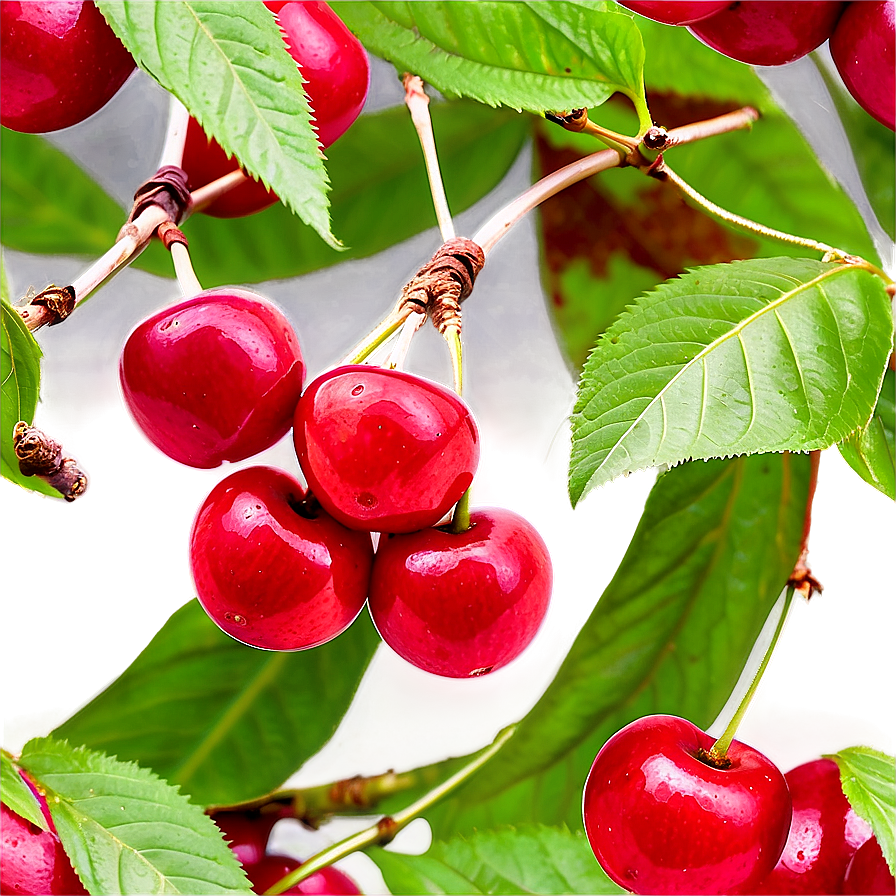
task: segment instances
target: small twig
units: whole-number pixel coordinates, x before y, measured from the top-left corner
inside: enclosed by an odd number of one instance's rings
[[[615,150],[624,159],[638,148],[639,140],[616,132],[601,126],[590,120],[586,108],[580,108],[564,114],[557,114],[549,112],[543,113],[546,119],[573,133],[584,133],[598,139],[611,149]]]
[[[62,445],[48,436],[40,430],[24,421],[19,421],[14,428],[13,437],[13,445],[21,473],[25,476],[37,476],[59,492],[66,501],[71,502],[83,494],[87,487],[87,478],[74,459],[64,455]]]
[[[424,91],[422,78],[406,72],[402,80],[405,90],[405,102],[410,112],[422,148],[434,206],[443,242],[455,237],[455,229],[447,201],[440,169],[429,109],[429,98]]]
[[[817,450],[810,452],[810,476],[799,555],[787,585],[800,593],[808,600],[816,593],[820,594],[823,590],[822,584],[814,577],[808,564],[809,545],[812,517],[812,510],[817,484],[821,452]]]

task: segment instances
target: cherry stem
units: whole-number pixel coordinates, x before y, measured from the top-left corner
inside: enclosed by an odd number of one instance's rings
[[[457,788],[473,775],[497,753],[514,733],[516,726],[510,726],[499,733],[494,742],[474,759],[445,781],[405,808],[391,816],[385,816],[369,827],[336,843],[313,856],[292,872],[265,891],[266,896],[275,896],[293,887],[316,872],[357,851],[371,846],[390,842],[400,830]]]
[[[408,108],[422,148],[434,207],[443,242],[453,239],[456,235],[443,184],[429,109],[429,98],[424,90],[422,78],[406,72],[403,77],[403,83],[405,90],[405,102]]]
[[[781,612],[772,639],[752,680],[734,715],[721,735],[715,742],[708,752],[713,759],[724,759],[739,726],[753,698],[783,629],[795,592],[795,588],[793,584],[788,583]]]
[[[468,530],[471,525],[470,507],[471,499],[471,488],[468,488],[466,492],[461,497],[454,509],[450,530],[454,534],[459,534]]]
[[[165,140],[161,153],[159,163],[160,168],[170,165],[180,167],[182,166],[185,143],[190,116],[189,112],[186,108],[174,95],[170,95],[169,110],[169,116]]]
[[[202,293],[202,287],[194,271],[187,245],[181,242],[173,242],[170,247],[170,251],[179,287],[184,297],[190,297]]]
[[[719,206],[701,194],[668,167],[664,160],[660,160],[651,172],[651,176],[661,180],[670,182],[695,203],[708,213],[732,225],[761,236],[822,253],[826,260],[844,260],[850,257],[845,252],[810,238],[805,238],[777,230],[728,211]]]
[[[410,314],[415,313],[410,307],[398,311],[394,311],[386,318],[378,324],[376,328],[367,335],[337,366],[342,366],[352,364],[360,364],[376,349],[389,339],[404,323]]]
[[[442,334],[445,339],[448,346],[452,364],[455,392],[460,396],[463,392],[463,351],[460,330],[458,326],[451,325],[446,327]]]
[[[529,212],[567,187],[605,170],[627,164],[636,164],[645,168],[652,164],[645,159],[638,160],[639,152],[623,158],[618,151],[608,149],[587,156],[553,172],[540,180],[487,221],[473,236],[471,240],[481,246],[486,256],[508,232]],[[721,134],[751,127],[758,117],[757,111],[751,107],[745,107],[732,113],[681,127],[668,132],[667,146],[685,144]]]
[[[399,330],[398,337],[390,353],[385,366],[389,369],[394,369],[402,367],[410,347],[413,336],[426,320],[426,312],[414,311],[405,318]]]

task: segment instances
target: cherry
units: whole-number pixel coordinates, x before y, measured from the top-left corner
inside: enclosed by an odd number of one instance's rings
[[[125,403],[144,432],[163,453],[191,467],[208,468],[249,457],[275,444],[287,432],[302,389],[305,368],[296,335],[286,317],[270,303],[250,291],[230,287],[209,290],[160,311],[137,326],[127,339],[120,359],[120,377]]]
[[[847,88],[859,104],[873,117],[892,130],[896,129],[896,73],[896,42],[894,20],[896,16],[893,0],[851,2],[838,22],[830,41],[830,48],[834,62]]]
[[[828,0],[743,0],[689,28],[706,45],[729,57],[752,65],[775,66],[795,61],[819,46],[830,37],[845,4]]]
[[[892,896],[896,890],[896,880],[889,868],[876,838],[872,837],[859,847],[855,853],[846,871],[842,892],[846,894],[857,894],[857,896]]]
[[[345,132],[358,116],[366,100],[369,86],[369,61],[363,46],[326,3],[293,0],[266,0],[265,5],[277,18],[289,51],[301,70],[320,144],[326,148]],[[198,122],[191,120],[188,129],[182,166],[188,174],[191,190],[237,169],[238,161],[229,158],[217,142],[207,138]],[[262,210],[278,200],[276,194],[266,189],[260,181],[252,180],[234,189],[204,209],[207,214],[226,218],[247,215]]]
[[[373,554],[370,534],[346,529],[318,508],[295,478],[269,467],[250,467],[231,474],[215,487],[201,507],[193,526],[190,544],[191,569],[200,602],[215,623],[235,639],[252,646],[272,650],[299,650],[321,645],[344,631],[359,613],[366,599]]]
[[[870,828],[852,809],[842,790],[839,767],[832,760],[819,759],[794,768],[785,775],[793,803],[793,814],[788,839],[778,863],[769,876],[750,892],[758,894],[839,894],[847,866],[856,849],[871,836]]]
[[[284,891],[285,896],[300,894],[315,896],[358,896],[361,892],[354,880],[335,867],[328,866],[313,874],[293,887]],[[255,893],[263,893],[286,875],[300,867],[301,863],[290,857],[271,854],[245,869]]]
[[[4,804],[0,806],[0,894],[45,894],[53,896],[79,896],[87,894],[68,857],[56,832],[45,798],[22,774],[37,798],[43,815],[51,830],[45,831],[18,815]]]
[[[223,811],[214,813],[212,818],[240,863],[245,867],[259,862],[264,856],[272,828],[281,816],[279,811],[263,812],[256,810],[246,811]]]
[[[685,25],[700,21],[713,15],[731,4],[731,0],[618,0],[620,5],[635,12],[640,15],[658,22],[671,25]]]
[[[791,802],[784,776],[763,754],[735,740],[731,742],[723,768],[711,763],[707,755],[715,740],[686,719],[656,715],[637,719],[611,737],[597,754],[585,785],[583,810],[586,833],[599,863],[615,882],[634,893],[693,894],[716,894],[748,889],[771,872],[783,850],[791,820]]]
[[[111,29],[93,2],[60,2],[53,0],[18,2],[5,1],[0,3],[0,61],[3,73],[3,88],[0,103],[0,122],[5,126],[20,132],[39,133],[58,130],[79,123],[103,107],[121,87],[135,67],[135,62]]]
[[[330,514],[346,526],[374,531],[412,532],[436,524],[470,487],[479,459],[478,431],[468,408],[457,395],[438,384],[401,371],[360,365],[341,367],[320,376],[309,385],[296,409],[293,436],[298,457],[312,492]]]
[[[469,529],[455,534],[447,527],[381,538],[374,563],[369,600],[370,613],[382,639],[404,659],[423,670],[446,677],[463,678],[485,674],[509,663],[532,641],[547,611],[552,585],[552,568],[547,548],[536,530],[523,518],[507,509],[485,508],[471,513]]]

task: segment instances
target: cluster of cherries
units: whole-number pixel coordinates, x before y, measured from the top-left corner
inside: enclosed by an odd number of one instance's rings
[[[872,894],[894,894],[896,882],[869,827],[850,806],[842,790],[839,767],[830,759],[820,759],[798,766],[785,775],[757,750],[734,739],[723,755],[716,754],[713,738],[686,720],[670,716],[650,716],[636,720],[611,737],[596,756],[584,789],[583,811],[586,834],[597,859],[612,880],[629,891],[640,894]]]
[[[896,128],[896,44],[893,0],[861,0],[857,2],[837,2],[833,0],[742,0],[619,0],[621,5],[650,19],[667,24],[685,26],[706,45],[728,57],[753,65],[774,66],[792,62],[806,55],[827,41],[836,67],[850,93],[869,114],[892,130]]]

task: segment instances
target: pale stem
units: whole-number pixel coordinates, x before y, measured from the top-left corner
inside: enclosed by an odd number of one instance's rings
[[[159,163],[159,169],[169,165],[182,167],[185,142],[190,115],[185,106],[175,97],[171,94],[169,105],[169,117],[165,140],[161,153]]]
[[[413,336],[426,320],[426,312],[418,311],[412,311],[405,319],[400,328],[397,339],[389,355],[385,365],[389,369],[402,368],[410,346]]]
[[[559,169],[539,181],[486,222],[472,238],[487,255],[510,229],[538,205],[567,187],[607,169],[620,166],[624,161],[618,152],[611,150],[602,150]],[[756,111],[749,106],[734,112],[674,129],[667,134],[671,145],[685,144],[720,134],[751,127],[757,116]]]
[[[181,242],[173,242],[170,247],[170,251],[178,284],[184,297],[190,297],[202,293],[202,287],[195,274],[187,246]]]
[[[422,79],[415,75],[405,74],[403,80],[405,91],[405,102],[410,112],[423,152],[431,193],[439,227],[443,241],[453,239],[456,235],[443,184],[429,110],[429,98],[424,91]]]
[[[239,186],[250,178],[239,168],[199,188],[191,193],[191,203],[182,220],[191,214],[200,211],[231,190]]]
[[[367,358],[371,353],[388,339],[401,327],[408,316],[412,313],[416,313],[410,307],[392,313],[382,321],[340,362],[338,366],[359,364]]]
[[[460,330],[457,326],[452,325],[447,327],[443,333],[443,336],[447,342],[452,363],[454,383],[454,390],[460,396],[463,392],[463,354]]]
[[[385,817],[369,827],[325,849],[305,862],[300,867],[283,878],[266,891],[266,896],[275,896],[294,886],[311,875],[358,850],[384,842],[389,842],[404,827],[463,783],[491,759],[504,745],[513,734],[516,726],[510,726],[502,731],[490,746],[464,767],[422,797],[394,815]]]
[[[665,163],[661,162],[655,170],[657,175],[670,182],[705,211],[730,224],[758,235],[814,251],[837,258],[846,258],[845,253],[826,244],[773,229],[723,209],[701,194],[671,170]]]

